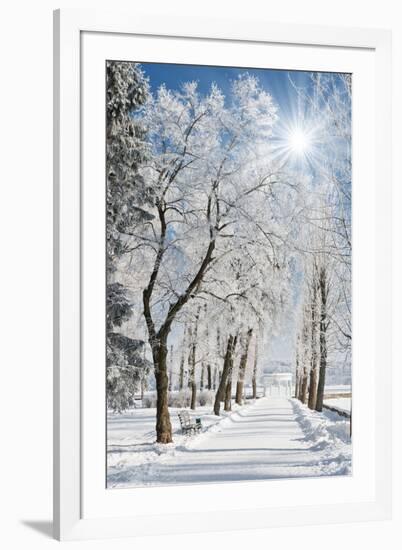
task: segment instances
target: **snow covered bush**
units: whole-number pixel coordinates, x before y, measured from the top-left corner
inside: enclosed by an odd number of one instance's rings
[[[156,394],[150,394],[148,395],[143,397],[142,402],[143,409],[144,408],[155,408],[156,406]]]
[[[212,405],[213,402],[215,397],[215,393],[211,390],[205,390],[201,392],[200,391],[198,398],[198,402],[200,406]]]
[[[190,406],[190,400],[191,396],[189,390],[182,390],[178,392],[173,392],[169,394],[168,403],[169,406],[172,407],[181,408],[185,408]]]

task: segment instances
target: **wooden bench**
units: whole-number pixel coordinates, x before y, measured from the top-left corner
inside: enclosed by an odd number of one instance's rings
[[[196,422],[192,422],[189,412],[184,410],[178,413],[182,431],[183,434],[188,434],[200,432],[202,427],[201,420],[200,418],[196,418]]]

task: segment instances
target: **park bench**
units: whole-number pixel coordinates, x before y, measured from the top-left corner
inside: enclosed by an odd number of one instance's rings
[[[183,434],[188,434],[200,432],[202,427],[201,420],[200,418],[196,418],[196,420],[194,423],[191,419],[188,411],[183,410],[178,413],[182,431]]]

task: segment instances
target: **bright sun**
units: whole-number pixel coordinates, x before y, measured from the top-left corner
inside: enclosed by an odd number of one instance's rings
[[[309,146],[309,141],[308,137],[304,131],[300,129],[295,129],[290,132],[288,139],[290,148],[296,154],[300,155],[306,152]]]

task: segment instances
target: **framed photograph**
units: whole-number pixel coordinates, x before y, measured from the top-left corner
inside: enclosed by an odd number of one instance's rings
[[[54,144],[55,218],[54,525],[58,540],[258,528],[274,526],[389,519],[391,511],[391,326],[390,35],[389,31],[283,25],[261,21],[149,18],[126,14],[61,10],[54,14]]]

